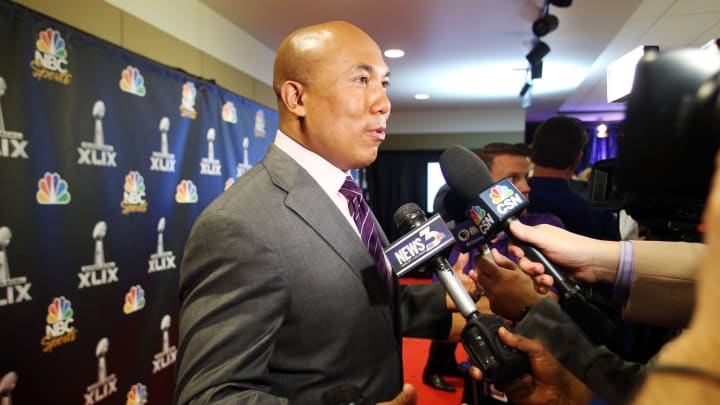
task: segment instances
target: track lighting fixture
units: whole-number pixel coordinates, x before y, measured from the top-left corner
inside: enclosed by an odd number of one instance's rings
[[[542,77],[543,62],[541,61],[531,65],[530,70],[531,75],[531,79],[541,79]]]
[[[549,3],[555,6],[560,7],[568,7],[572,4],[572,0],[550,0]]]
[[[541,62],[542,58],[546,56],[550,51],[550,49],[548,45],[542,41],[538,40],[531,50],[526,56],[526,58],[530,63],[531,66]]]
[[[519,100],[522,108],[528,108],[532,104],[532,100],[531,93],[533,83],[530,81],[526,81],[523,86],[519,94]]]
[[[532,26],[532,30],[536,37],[542,37],[555,30],[558,26],[559,22],[558,18],[554,15],[550,14],[546,14],[534,21]]]

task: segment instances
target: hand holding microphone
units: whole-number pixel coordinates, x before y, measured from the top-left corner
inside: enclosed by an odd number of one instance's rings
[[[551,276],[559,298],[559,302],[564,311],[591,340],[597,343],[604,343],[614,333],[616,326],[612,320],[588,300],[578,285],[564,275],[534,246],[515,237],[510,226],[514,222],[519,222],[516,217],[526,209],[528,202],[509,180],[504,179],[494,183],[487,167],[483,161],[471,151],[461,146],[455,145],[443,152],[439,159],[442,172],[451,189],[470,202],[466,215],[479,229],[486,240],[492,239],[498,232],[505,231],[511,241],[521,249],[527,258],[542,265],[546,274]]]
[[[468,293],[445,258],[440,254],[444,249],[439,246],[451,246],[454,241],[447,227],[438,214],[427,220],[422,209],[412,202],[402,206],[397,210],[394,216],[397,227],[405,235],[385,250],[396,272],[402,272],[403,265],[410,266],[410,262],[416,263],[425,262],[427,267],[433,270],[456,305],[459,311],[465,318],[467,323],[461,335],[461,341],[474,366],[480,369],[488,382],[507,381],[529,373],[530,366],[526,355],[505,345],[498,337],[498,328],[507,326],[502,318],[496,315],[480,314],[476,307],[475,302]]]

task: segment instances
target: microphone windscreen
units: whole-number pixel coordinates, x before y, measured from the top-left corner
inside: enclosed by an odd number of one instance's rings
[[[487,167],[483,161],[474,153],[465,147],[458,145],[454,145],[449,147],[443,152],[439,158],[440,167],[447,184],[462,197],[468,200],[472,200],[494,183]]]
[[[401,233],[405,233],[426,221],[426,217],[424,211],[416,204],[411,202],[403,205],[398,208],[393,216],[396,226]]]

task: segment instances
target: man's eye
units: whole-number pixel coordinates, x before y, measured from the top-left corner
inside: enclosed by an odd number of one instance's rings
[[[369,77],[365,76],[358,77],[358,81],[363,84],[367,84],[369,81]]]
[[[383,88],[388,88],[390,86],[390,82],[386,80],[381,82],[383,83],[382,84]]]

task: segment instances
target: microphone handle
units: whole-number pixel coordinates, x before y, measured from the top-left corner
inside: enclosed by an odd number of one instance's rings
[[[544,256],[540,250],[533,246],[516,238],[510,231],[509,226],[510,222],[518,219],[512,218],[504,223],[506,233],[512,242],[520,247],[528,258],[533,261],[541,263],[544,267],[545,273],[550,275],[554,281],[553,285],[557,291],[561,302],[575,295],[580,291],[580,287],[572,281],[568,279]]]
[[[521,248],[529,259],[543,264],[546,273],[552,276],[559,296],[559,303],[563,310],[569,317],[590,340],[597,344],[608,344],[610,339],[615,333],[617,327],[607,314],[598,308],[583,295],[580,287],[571,280],[567,279],[537,248],[515,238],[509,230],[509,221],[518,220],[514,218],[504,223],[506,232],[510,239]]]
[[[478,310],[475,303],[468,293],[467,290],[456,276],[454,271],[445,258],[438,256],[431,258],[431,268],[433,268],[440,281],[457,307],[459,312],[466,318]]]

